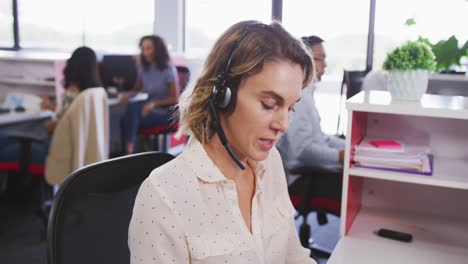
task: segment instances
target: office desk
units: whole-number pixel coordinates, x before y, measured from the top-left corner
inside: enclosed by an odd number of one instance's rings
[[[54,116],[54,112],[47,110],[43,110],[41,111],[19,112],[15,112],[13,111],[9,113],[0,114],[0,126],[6,126],[20,123],[27,122],[43,120],[50,118]]]
[[[44,120],[52,117],[56,114],[49,110],[41,110],[39,111],[31,111],[19,112],[11,111],[10,113],[6,113],[0,114],[0,126],[12,125],[13,124],[25,122]],[[133,102],[143,101],[148,99],[148,93],[139,93],[128,101]],[[108,103],[110,107],[119,105],[121,95],[114,98],[109,98]]]
[[[131,98],[130,97],[129,103],[143,101],[147,100],[149,96],[147,93],[138,93],[138,94]],[[115,106],[120,104],[120,100],[123,94],[119,94],[118,96],[113,98],[109,98],[108,101],[109,106]]]
[[[0,114],[0,128],[3,129],[10,126],[15,126],[11,131],[25,131],[37,126],[36,121],[41,121],[50,118],[54,116],[54,112],[46,110],[48,111],[40,111],[28,112],[28,111],[20,113],[12,111],[11,113]],[[118,153],[121,149],[121,135],[120,120],[125,111],[126,106],[119,103],[120,101],[121,95],[114,98],[109,98],[108,102],[110,109],[110,143],[111,153]],[[144,101],[148,99],[148,93],[139,93],[135,96],[129,99],[129,103]],[[23,127],[17,127],[17,125],[22,125],[26,123],[36,123]],[[41,125],[37,127],[42,127]]]

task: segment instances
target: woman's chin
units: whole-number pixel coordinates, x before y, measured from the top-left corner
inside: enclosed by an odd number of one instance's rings
[[[270,152],[271,151],[258,150],[251,154],[249,158],[255,161],[263,161],[267,159]]]

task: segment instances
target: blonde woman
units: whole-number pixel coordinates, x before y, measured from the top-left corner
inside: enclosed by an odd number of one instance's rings
[[[183,93],[184,101],[180,104],[181,124],[180,133],[190,132],[191,139],[181,155],[165,165],[154,170],[140,188],[135,203],[129,230],[129,243],[132,263],[269,263],[314,263],[309,257],[309,251],[300,246],[293,219],[294,210],[289,199],[286,181],[280,156],[274,145],[282,134],[287,130],[291,112],[295,104],[300,98],[302,89],[308,85],[314,72],[313,63],[303,44],[292,36],[277,22],[268,25],[253,21],[244,21],[231,26],[216,42],[205,63],[203,71],[192,89]]]

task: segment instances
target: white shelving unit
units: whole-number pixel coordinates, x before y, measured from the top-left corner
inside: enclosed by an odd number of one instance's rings
[[[0,78],[0,83],[4,84],[17,85],[36,86],[44,86],[53,87],[55,86],[55,82],[54,81],[34,80],[28,80],[9,78],[2,78],[1,80]]]
[[[61,53],[18,51],[0,51],[0,82],[1,98],[10,92],[16,92],[40,95],[55,95],[60,99],[63,91],[62,82],[63,76],[62,72],[69,54]]]
[[[456,96],[425,95],[420,102],[393,102],[388,92],[380,91],[367,91],[359,94],[348,100],[348,127],[344,174],[340,232],[341,238],[328,263],[380,263],[468,263],[468,195],[468,98]],[[365,136],[388,138],[421,139],[428,143],[434,157],[432,176],[354,167],[352,163],[352,149]],[[409,233],[413,235],[413,242],[407,243],[378,237],[375,233],[380,227]]]

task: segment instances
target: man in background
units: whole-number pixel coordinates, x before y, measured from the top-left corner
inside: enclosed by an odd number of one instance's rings
[[[320,81],[324,73],[327,66],[326,61],[326,54],[322,42],[324,40],[316,36],[302,37],[303,42],[307,45],[311,52],[315,64],[316,72],[316,78],[309,87],[304,90],[300,101],[296,104],[291,123],[286,134],[282,136],[277,146],[282,154],[286,168],[309,167],[339,167],[343,165],[344,155],[345,141],[338,137],[326,134],[322,131],[320,123],[321,119],[317,108],[315,102],[314,94],[316,89],[316,83]]]

